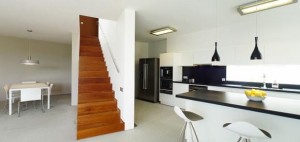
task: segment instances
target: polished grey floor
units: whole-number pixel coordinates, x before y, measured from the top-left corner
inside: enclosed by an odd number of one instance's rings
[[[40,109],[36,109],[31,106],[26,110],[21,112],[21,116],[19,119],[16,113],[10,117],[6,112],[0,111],[0,142],[16,142],[20,141],[25,142],[76,142],[76,107],[70,105],[70,95],[59,95],[57,96],[52,96],[52,108],[44,113],[42,113]],[[79,142],[175,142],[179,135],[181,127],[184,122],[174,114],[173,107],[136,100],[135,103],[135,121],[137,125],[136,129],[114,133],[81,140]],[[0,105],[2,109],[3,101]]]

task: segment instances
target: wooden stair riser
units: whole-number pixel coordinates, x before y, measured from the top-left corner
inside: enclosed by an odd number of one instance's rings
[[[79,71],[107,71],[106,65],[79,65]]]
[[[103,55],[98,52],[80,52],[80,54],[78,55],[83,56],[88,56],[99,57],[103,57]]]
[[[79,71],[79,78],[96,78],[107,77],[108,76],[108,72],[106,71]]]
[[[87,46],[100,46],[100,45],[99,41],[91,40],[81,39],[80,42],[81,47],[82,45]]]
[[[81,41],[94,42],[99,42],[99,38],[97,37],[81,37],[80,39]]]
[[[79,116],[77,118],[77,124],[82,126],[83,125],[98,123],[104,123],[108,124],[117,123],[121,121],[120,116],[120,112],[118,111],[113,111],[115,112],[98,113],[89,115],[85,115]]]
[[[81,85],[87,84],[94,83],[92,84],[103,83],[110,83],[110,78],[79,78],[79,85],[83,84]]]
[[[97,52],[101,54],[102,56],[102,52],[100,48],[101,47],[96,46],[80,46],[80,52]]]
[[[105,91],[112,90],[112,85],[110,84],[86,84],[84,85],[79,85],[79,93],[89,92],[98,91]]]
[[[98,113],[112,111],[117,111],[117,103],[114,99],[114,101],[96,102],[83,104],[78,104],[78,114],[77,114],[78,116],[83,115],[87,115],[89,114]]]
[[[103,57],[96,57],[84,56],[80,56],[80,63],[84,63],[88,62],[86,63],[92,62],[96,62],[97,63],[101,62],[105,62]]]
[[[97,92],[92,92],[84,93],[80,93],[79,92],[78,97],[83,99],[94,98],[100,98],[98,99],[105,98],[114,98],[114,92],[112,91],[106,91],[108,92],[103,91],[99,91]]]
[[[86,62],[82,63],[80,60],[80,65],[87,66],[99,66],[103,68],[106,68],[106,63],[102,61],[96,61]]]
[[[114,98],[114,93],[112,92],[104,92],[102,93],[79,93],[78,98],[78,102],[79,104],[86,103],[99,102],[108,101],[112,101],[116,98]]]
[[[124,123],[120,122],[120,123],[113,124],[104,126],[94,127],[87,129],[89,128],[83,129],[78,129],[77,132],[77,139],[81,139],[90,137],[99,135],[111,133],[121,131],[125,130],[124,129]]]

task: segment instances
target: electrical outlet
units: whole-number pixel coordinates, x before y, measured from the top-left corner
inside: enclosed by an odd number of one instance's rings
[[[223,83],[225,81],[227,80],[224,78],[222,78]]]
[[[123,92],[123,88],[121,87],[120,86],[120,91]]]

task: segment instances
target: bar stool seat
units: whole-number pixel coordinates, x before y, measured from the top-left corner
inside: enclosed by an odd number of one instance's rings
[[[242,141],[249,142],[251,138],[271,138],[271,134],[268,132],[262,129],[257,128],[256,126],[248,122],[240,121],[232,123],[227,123],[223,125],[224,128],[237,134],[240,136],[238,140],[238,142]]]
[[[192,123],[192,122],[202,120],[203,118],[203,117],[195,113],[188,111],[182,111],[178,106],[174,106],[174,109],[175,113],[185,121],[185,123],[182,129],[180,136],[178,140],[180,142],[184,142],[185,140],[185,135],[186,127],[188,124],[191,130],[190,132],[191,132],[192,141],[194,141],[193,138],[193,134],[195,135],[197,142],[199,142],[196,132]]]

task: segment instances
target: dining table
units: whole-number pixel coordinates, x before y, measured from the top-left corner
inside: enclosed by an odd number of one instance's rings
[[[45,83],[20,83],[16,84],[11,84],[10,88],[9,89],[9,115],[12,115],[13,98],[13,92],[20,91],[23,89],[34,88],[40,88],[42,91],[42,89],[46,89],[47,91],[47,109],[50,109],[50,90],[49,92],[50,87]]]

